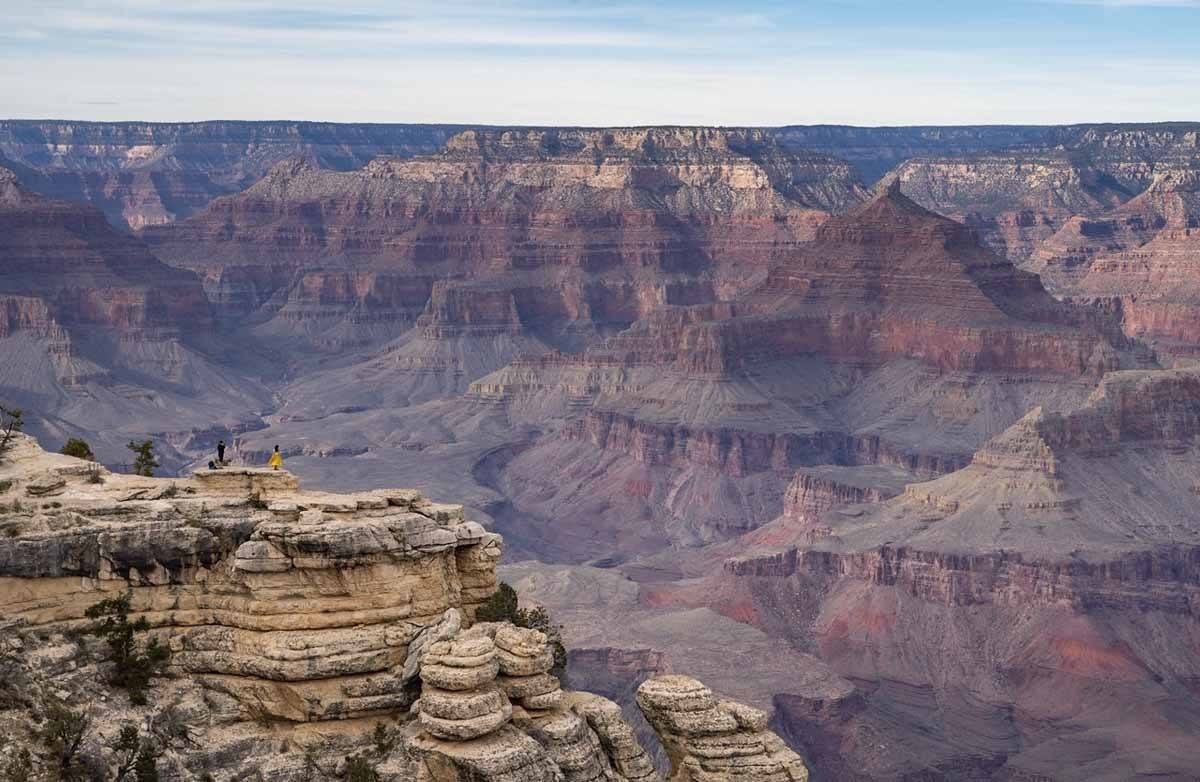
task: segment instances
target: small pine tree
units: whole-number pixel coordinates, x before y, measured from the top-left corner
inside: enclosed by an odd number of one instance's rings
[[[495,593],[476,610],[476,622],[498,622],[507,621],[518,627],[536,629],[545,634],[554,651],[554,666],[551,672],[565,683],[567,656],[566,649],[561,639],[561,626],[555,623],[543,607],[528,609],[520,609],[518,593],[509,584],[502,582]]]
[[[88,714],[71,710],[61,703],[55,702],[48,707],[46,723],[42,730],[42,739],[46,746],[58,758],[60,775],[64,779],[74,779],[76,772],[76,760],[78,751],[91,726],[91,720]]]
[[[0,462],[2,462],[13,444],[15,434],[23,430],[23,412],[18,408],[10,408],[0,403]]]
[[[142,740],[137,727],[131,724],[126,724],[122,728],[112,748],[117,760],[117,764],[114,782],[123,782],[127,779],[131,779],[135,782],[160,782],[157,764],[160,753],[153,740]]]
[[[145,705],[150,678],[160,674],[170,655],[169,649],[153,638],[141,650],[135,638],[135,633],[148,631],[149,625],[144,616],[133,622],[129,622],[130,604],[129,594],[104,600],[88,608],[86,612],[87,617],[99,621],[88,632],[104,639],[109,647],[109,661],[115,665],[111,683],[126,690],[132,704]]]
[[[133,773],[136,765],[140,747],[139,731],[135,725],[127,724],[122,727],[113,748],[114,752],[117,758],[117,767],[114,782],[122,782],[129,774]]]
[[[476,622],[498,622],[507,621],[517,625],[516,619],[519,611],[519,597],[514,588],[502,581],[494,594],[476,610]]]
[[[134,474],[151,478],[159,464],[154,452],[154,446],[152,440],[146,440],[140,442],[130,441],[126,447],[134,453],[135,459],[133,467]]]
[[[95,461],[94,453],[87,442],[78,438],[70,438],[63,447],[59,453],[88,461]]]
[[[33,778],[33,767],[31,754],[27,748],[23,747],[14,754],[10,755],[4,767],[3,778],[6,782],[27,782]]]
[[[396,735],[388,726],[381,722],[376,724],[372,736],[374,747],[376,757],[382,760],[390,754],[396,743]]]

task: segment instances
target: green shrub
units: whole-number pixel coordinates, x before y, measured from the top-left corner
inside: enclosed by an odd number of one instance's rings
[[[395,745],[397,737],[394,731],[383,723],[376,723],[372,737],[376,756],[381,759],[387,757],[391,752]]]
[[[360,755],[355,755],[348,758],[344,775],[345,782],[378,782],[378,775],[373,765],[364,757]]]
[[[59,453],[77,458],[95,462],[95,456],[87,442],[78,438],[70,438],[62,448]]]
[[[127,724],[122,727],[112,748],[117,758],[117,766],[114,781],[120,782],[133,772],[136,764],[141,742],[138,729],[133,725]]]
[[[159,782],[157,764],[160,753],[155,743],[151,740],[142,740],[137,727],[127,723],[122,728],[112,749],[117,758],[117,767],[113,782],[122,782],[128,778],[138,782]]]
[[[522,609],[519,604],[519,597],[515,589],[508,584],[502,582],[495,593],[476,610],[476,622],[496,622],[507,621],[518,627],[535,629],[545,633],[554,651],[554,666],[551,672],[565,684],[567,653],[561,638],[561,626],[555,623],[544,608]]]
[[[134,768],[136,782],[159,782],[159,776],[157,767],[158,753],[154,745],[150,742],[144,742],[138,752]]]
[[[149,625],[143,616],[134,622],[129,622],[130,604],[129,594],[104,600],[88,608],[86,616],[99,622],[87,631],[106,640],[109,651],[108,659],[114,666],[111,684],[126,690],[132,703],[138,705],[146,704],[146,693],[151,677],[160,674],[170,655],[169,650],[153,638],[141,649],[134,634],[149,630]]]
[[[22,747],[19,751],[9,756],[3,768],[3,778],[5,782],[27,782],[33,778],[33,772],[32,757],[27,747]]]

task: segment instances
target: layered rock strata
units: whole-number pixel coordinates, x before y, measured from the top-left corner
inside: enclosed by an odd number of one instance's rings
[[[791,258],[768,269],[761,284],[723,303],[664,308],[578,355],[549,354],[508,367],[473,384],[472,398],[501,408],[510,419],[544,421],[548,409],[565,420],[556,433],[510,461],[497,486],[531,517],[556,520],[599,510],[580,525],[578,549],[589,552],[618,540],[618,558],[645,552],[662,539],[690,546],[742,535],[779,515],[787,487],[797,470],[820,466],[894,466],[920,474],[938,474],[964,467],[976,448],[1035,404],[1072,404],[1084,398],[1101,374],[1111,369],[1152,364],[1153,357],[1123,334],[1117,318],[1055,300],[1033,276],[979,245],[971,229],[923,209],[892,186],[849,214],[830,218]],[[615,506],[620,518],[653,518],[655,525],[620,534],[608,532]],[[572,544],[558,522],[556,544]]]
[[[415,706],[421,732],[413,735],[413,747],[418,760],[417,779],[562,780],[569,782],[652,782],[660,777],[615,703],[596,695],[562,691],[557,680],[547,672],[554,659],[544,634],[505,623],[484,624],[465,630],[452,639],[431,647],[420,668],[423,687],[420,701]]]
[[[403,671],[409,643],[451,608],[469,614],[494,590],[500,540],[463,516],[462,507],[433,504],[412,490],[377,491],[352,496],[301,491],[288,473],[239,469],[202,471],[192,478],[169,482],[101,472],[102,484],[89,483],[87,468],[77,460],[37,452],[31,440],[20,441],[17,467],[39,466],[37,474],[16,474],[12,490],[31,497],[47,495],[44,472],[60,477],[54,502],[5,515],[7,534],[0,544],[0,578],[4,584],[5,613],[37,626],[66,627],[79,623],[87,607],[106,596],[129,591],[137,616],[144,616],[173,647],[173,664],[218,691],[234,696],[247,714],[298,721],[353,717],[406,707],[411,697]]]
[[[117,474],[70,457],[45,453],[28,436],[18,435],[0,467],[0,494],[15,498],[0,509],[0,669],[14,680],[0,683],[0,749],[14,755],[29,749],[34,773],[61,759],[44,755],[28,725],[52,704],[101,716],[80,741],[79,761],[100,774],[112,761],[101,748],[121,725],[145,725],[159,748],[161,771],[181,780],[238,778],[256,767],[278,779],[298,780],[314,774],[347,775],[355,762],[383,780],[502,782],[653,782],[661,778],[616,704],[597,695],[566,691],[551,673],[555,655],[544,633],[503,623],[472,623],[476,608],[495,591],[500,538],[465,518],[462,506],[433,503],[411,489],[385,489],[346,495],[307,491],[288,472],[238,467],[201,470],[189,479],[167,480]],[[147,706],[130,708],[104,684],[106,663],[97,664],[84,634],[63,635],[86,626],[87,607],[119,593],[130,596],[134,617],[170,649],[171,678],[153,680]],[[736,767],[728,775],[704,779],[739,779]]]
[[[498,303],[508,302],[526,329],[553,336],[565,346],[627,324],[659,304],[710,301],[725,286],[737,286],[750,268],[779,257],[824,219],[823,209],[840,209],[858,201],[863,191],[840,160],[783,151],[763,132],[695,128],[596,130],[465,131],[451,138],[440,153],[411,159],[381,158],[352,173],[323,169],[301,160],[282,163],[242,194],[216,200],[206,210],[180,223],[146,229],[142,234],[163,259],[199,272],[210,295],[234,305],[234,321],[248,319],[263,336],[298,330],[288,319],[305,318],[304,330],[322,326],[358,334],[360,340],[399,335],[419,312],[409,294],[429,296],[434,279],[484,280]],[[430,314],[449,327],[473,324],[466,311],[444,296]],[[476,292],[472,305],[493,306]],[[314,288],[324,293],[318,305],[308,293]]]
[[[1077,248],[1070,252],[1051,254],[1048,271],[1072,273],[1071,266],[1085,260],[1090,248],[1148,230],[1151,226],[1137,217],[1138,208],[1123,210],[1151,191],[1159,177],[1172,177],[1193,168],[1200,156],[1195,125],[1180,124],[1152,126],[1069,126],[1044,128],[1011,147],[957,152],[930,149],[898,163],[885,179],[898,179],[907,194],[926,207],[964,221],[980,230],[991,248],[1017,262],[1029,261],[1032,268],[1047,268],[1047,247]],[[1006,129],[1011,134],[1022,135],[1021,129]],[[949,137],[946,146],[955,145]]]
[[[508,699],[495,682],[498,670],[497,649],[492,639],[482,634],[436,642],[427,651],[421,666],[422,694],[419,710],[421,727],[431,736],[441,739],[462,741],[481,737],[498,729],[511,720],[512,709]]]
[[[0,155],[25,167],[30,186],[52,197],[93,203],[117,226],[136,229],[182,219],[206,206],[212,199],[242,189],[260,178],[271,166],[287,158],[305,155],[335,169],[355,168],[382,154],[406,156],[434,151],[459,129],[453,126],[332,124],[299,122],[106,123],[102,122],[0,121]]]
[[[6,367],[0,389],[7,404],[36,409],[28,425],[40,435],[63,440],[85,431],[100,458],[113,462],[129,457],[124,445],[130,438],[149,433],[170,434],[181,442],[197,430],[217,425],[232,428],[252,426],[269,396],[256,380],[248,379],[226,362],[237,364],[238,350],[213,333],[214,319],[197,276],[161,263],[137,239],[118,233],[94,207],[37,196],[20,185],[10,171],[0,168],[0,362]],[[173,454],[160,452],[166,463],[179,464]]]
[[[835,779],[890,779],[919,772],[936,778],[1045,776],[1062,779],[1119,779],[1154,773],[1187,776],[1185,758],[1197,751],[1194,683],[1200,674],[1189,650],[1198,634],[1200,532],[1191,522],[1196,506],[1196,439],[1200,431],[1200,374],[1184,370],[1110,373],[1083,406],[1056,414],[1037,408],[979,450],[969,466],[932,482],[912,484],[895,500],[837,508],[818,516],[825,533],[774,553],[735,558],[726,565],[727,576],[766,613],[804,618],[772,629],[811,649],[857,687],[835,701],[781,696],[777,725],[802,747],[822,772]],[[907,747],[904,752],[884,752],[855,738],[875,734],[880,745]],[[1069,768],[1062,763],[1064,753],[1081,761]],[[1098,752],[1090,736],[1108,736]],[[1142,741],[1154,735],[1153,753]],[[1122,702],[1120,715],[1106,708]]]
[[[752,779],[764,782],[807,782],[809,774],[801,758],[767,728],[767,714],[754,708],[717,699],[712,691],[693,678],[673,675],[649,680],[640,687],[637,694],[638,704],[661,737],[672,764],[671,782],[716,782],[729,779]]]

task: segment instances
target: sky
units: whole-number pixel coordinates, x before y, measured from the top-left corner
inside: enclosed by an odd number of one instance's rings
[[[0,0],[0,117],[170,121],[250,119],[551,125],[1026,124],[1200,120],[1200,0],[751,0],[746,2],[478,0]]]

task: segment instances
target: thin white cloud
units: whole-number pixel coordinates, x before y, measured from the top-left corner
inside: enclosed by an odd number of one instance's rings
[[[1200,0],[1040,0],[1040,2],[1067,5],[1091,6],[1108,8],[1127,9],[1162,8],[1200,8]]]
[[[742,6],[716,11],[678,9],[653,4],[541,3],[530,0],[361,0],[338,7],[324,0],[199,0],[185,4],[156,0],[0,0],[0,105],[7,116],[169,120],[285,118],[346,121],[612,125],[654,123],[756,125],[827,122],[861,124],[955,124],[1194,119],[1200,87],[1200,55],[1138,41],[1090,40],[1076,32],[1073,46],[1031,45],[1020,36],[978,35],[968,45],[951,29],[927,30],[893,16],[875,25],[849,25],[831,32],[788,22],[786,9]],[[1166,0],[1024,0],[1045,3],[1179,3]]]

